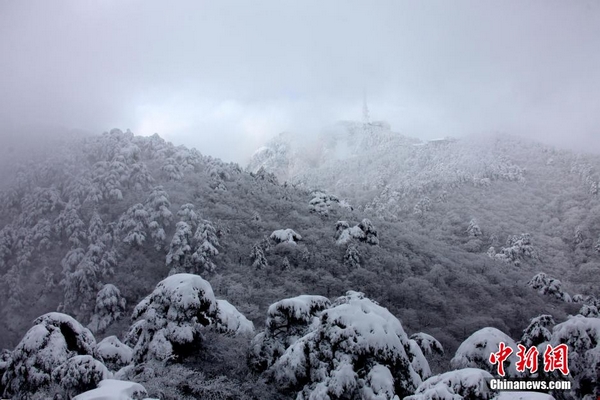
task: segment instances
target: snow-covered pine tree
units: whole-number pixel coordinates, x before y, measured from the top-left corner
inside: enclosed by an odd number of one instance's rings
[[[142,162],[137,162],[131,165],[130,164],[128,182],[130,187],[134,188],[135,190],[140,191],[144,189],[154,182],[154,180],[152,176],[148,170],[146,164]]]
[[[11,266],[5,274],[0,277],[0,284],[2,285],[4,293],[8,294],[8,304],[15,309],[18,309],[23,306],[23,302],[24,298],[22,268],[15,264]]]
[[[578,315],[579,314],[585,317],[592,318],[600,318],[600,313],[597,307],[596,306],[584,304],[579,311]]]
[[[552,329],[555,324],[555,322],[552,316],[547,314],[532,318],[529,325],[527,327],[523,332],[520,342],[523,345],[527,348],[539,345],[550,340],[552,333]]]
[[[467,230],[467,234],[471,237],[479,237],[483,234],[478,224],[476,218],[475,220],[474,218],[470,220]]]
[[[302,240],[302,236],[293,230],[288,228],[286,229],[281,229],[273,231],[271,235],[270,234],[270,239],[274,240],[277,243],[283,243],[296,244],[296,242]]]
[[[32,229],[33,240],[38,243],[36,248],[39,250],[49,250],[52,245],[51,241],[52,237],[52,227],[51,222],[44,218],[40,219]]]
[[[430,201],[429,197],[425,196],[425,197],[421,198],[415,205],[413,209],[414,213],[419,216],[422,217],[429,211],[431,210],[432,204],[431,199]]]
[[[91,331],[95,333],[101,333],[105,331],[107,327],[115,321],[120,319],[125,310],[126,302],[118,288],[112,284],[105,284],[97,293],[94,313],[88,326]]]
[[[95,349],[97,354],[101,358],[108,369],[112,371],[117,371],[121,368],[131,363],[133,359],[133,352],[131,348],[122,342],[115,336],[108,336],[98,343]]]
[[[95,388],[103,380],[110,378],[111,376],[106,366],[100,361],[89,355],[76,355],[67,360],[52,371],[52,380],[60,385],[64,393],[68,398],[72,398],[76,395]]]
[[[181,206],[177,214],[181,221],[188,223],[192,227],[196,227],[201,217],[196,213],[194,204],[186,203]]]
[[[411,335],[409,340],[414,340],[421,349],[426,356],[434,354],[443,355],[444,351],[443,347],[439,341],[432,336],[423,332],[419,332]]]
[[[173,216],[169,209],[171,205],[168,194],[161,185],[153,188],[151,193],[146,201],[145,205],[149,212],[149,221],[148,226],[150,230],[150,234],[154,241],[155,247],[157,250],[161,249],[166,238],[165,230],[170,224],[173,218]]]
[[[105,232],[105,225],[101,217],[95,208],[88,224],[87,237],[89,242],[92,243],[96,242]]]
[[[175,232],[170,244],[168,253],[166,257],[166,265],[170,270],[170,274],[182,272],[190,272],[193,268],[193,261],[192,256],[193,252],[192,247],[192,243],[193,239],[191,227],[185,222],[181,221],[177,223]]]
[[[64,290],[64,301],[62,305],[59,309],[62,312],[68,312],[74,315],[81,320],[89,318],[93,310],[94,304],[95,294],[101,286],[99,279],[101,271],[99,265],[95,263],[89,257],[84,257],[77,265],[73,271],[67,271],[60,283]]]
[[[85,228],[85,224],[81,219],[79,214],[80,205],[78,199],[72,202],[69,202],[54,221],[54,227],[57,233],[60,237],[68,240],[73,247],[79,247],[86,238]]]
[[[500,342],[513,349],[517,348],[516,343],[507,335],[498,329],[491,327],[486,327],[477,331],[470,336],[460,345],[451,361],[451,365],[454,369],[467,368],[479,368],[489,372],[494,375],[497,375],[497,366],[489,363],[489,355],[498,351]],[[504,368],[508,376],[516,376],[516,361],[517,363],[516,353],[513,352],[509,358],[504,363]]]
[[[568,348],[568,363],[569,373],[567,377],[557,370],[552,373],[552,379],[569,379],[573,384],[570,394],[576,399],[594,398],[600,395],[599,391],[600,387],[600,378],[597,373],[600,369],[600,318],[587,318],[581,315],[577,315],[557,325],[553,329],[550,341],[550,345],[555,347],[561,344],[566,344]]]
[[[254,337],[251,344],[248,361],[251,368],[258,372],[266,371],[285,351],[291,345],[308,333],[312,324],[319,313],[331,305],[330,301],[324,296],[302,295],[295,297],[281,300],[271,305],[268,309],[265,330]]]
[[[250,256],[253,268],[260,270],[266,269],[268,267],[268,263],[266,258],[262,247],[260,242],[254,244],[251,251]]]
[[[346,221],[337,221],[335,227],[336,232],[335,233],[335,239],[338,240],[344,231],[350,227],[350,224]]]
[[[133,247],[142,247],[146,240],[146,230],[148,229],[150,216],[147,210],[140,202],[130,207],[120,218],[117,227],[122,237],[123,242]]]
[[[358,226],[365,234],[365,240],[367,244],[374,245],[379,245],[379,240],[378,233],[371,221],[368,219],[363,219]]]
[[[527,233],[519,235],[513,235],[508,238],[506,244],[495,256],[495,258],[508,263],[512,262],[515,266],[519,266],[522,260],[537,260],[538,258],[537,252],[531,243],[531,235]]]
[[[91,332],[70,316],[58,313],[49,313],[39,317],[34,321],[34,325],[25,335],[13,352],[2,381],[5,386],[5,396],[13,398],[21,398],[33,393],[44,390],[52,382],[51,375],[53,370],[63,364],[72,357],[79,355],[95,355],[94,349],[96,344],[95,340]]]
[[[153,359],[161,361],[178,361],[186,357],[195,356],[205,338],[204,331],[212,326],[219,331],[226,330],[233,320],[241,321],[238,311],[232,306],[219,308],[219,304],[215,298],[212,288],[209,283],[197,275],[187,274],[174,274],[160,282],[151,294],[141,301],[135,308],[132,316],[132,320],[137,320],[135,327],[137,338],[133,352],[133,357],[136,364]],[[245,329],[239,330],[238,324],[236,330],[233,334],[245,332]]]
[[[0,230],[0,269],[4,269],[9,258],[13,252],[14,238],[15,234],[11,225],[7,225]]]
[[[569,303],[572,301],[570,295],[563,290],[561,281],[557,279],[551,277],[542,272],[539,272],[526,284],[536,290],[541,294],[553,296],[559,299]]]
[[[288,256],[285,256],[282,261],[281,268],[282,271],[286,271],[290,269],[291,267],[289,260],[287,257]]]
[[[352,270],[360,267],[360,253],[357,245],[351,242],[348,246],[344,255],[344,263],[348,268]]]
[[[34,244],[34,239],[32,230],[25,227],[21,227],[16,233],[14,247],[16,251],[16,262],[18,267],[24,270],[31,266],[31,260],[33,253],[35,249]]]
[[[476,368],[465,368],[451,371],[431,377],[419,385],[414,394],[405,398],[405,400],[452,400],[459,399],[482,400],[491,400],[496,398],[498,391],[489,389],[488,381],[494,377],[490,373],[484,370]]]
[[[181,167],[174,158],[170,157],[166,159],[164,164],[161,169],[166,175],[168,180],[172,180],[177,181],[182,179],[184,175]]]
[[[195,272],[214,272],[216,267],[211,258],[219,253],[216,247],[219,243],[215,229],[211,222],[206,220],[199,221],[198,227],[194,235],[195,250],[192,255],[192,258],[194,262]]]
[[[420,369],[425,375],[429,369],[428,364],[418,346],[412,346],[399,321],[386,309],[366,298],[362,293],[349,292],[344,296],[338,298],[331,307],[321,312],[311,331],[288,347],[282,356],[270,367],[268,371],[280,388],[288,393],[297,393],[297,399],[320,398],[386,398],[391,399],[395,396],[402,398],[412,393],[422,381],[416,369]]]

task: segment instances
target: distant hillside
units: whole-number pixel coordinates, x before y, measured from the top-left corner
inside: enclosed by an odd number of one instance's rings
[[[451,245],[460,244],[469,252],[485,252],[491,247],[503,247],[510,236],[528,232],[543,261],[533,263],[530,272],[538,268],[560,275],[579,290],[597,293],[596,282],[588,282],[588,276],[600,271],[600,258],[595,248],[600,238],[598,185],[600,181],[600,157],[564,151],[513,137],[498,135],[479,138],[443,139],[423,142],[394,133],[386,123],[369,124],[342,122],[324,131],[314,143],[304,143],[301,149],[287,134],[277,137],[263,147],[250,162],[248,170],[255,171],[262,167],[288,181],[306,188],[324,190],[346,199],[367,215],[391,221],[399,221],[404,226]],[[470,220],[476,220],[483,233],[475,242],[463,243]],[[305,162],[309,157],[316,161],[311,164]]]

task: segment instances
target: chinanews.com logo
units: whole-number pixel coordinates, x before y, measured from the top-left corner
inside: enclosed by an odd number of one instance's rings
[[[508,391],[512,390],[517,391],[529,390],[533,391],[542,390],[571,390],[571,381],[566,379],[550,381],[521,378],[503,379],[494,378],[489,380],[488,384],[490,389]],[[568,360],[568,346],[565,344],[554,346],[547,344],[543,354],[543,371],[548,374],[558,370],[565,377],[569,375]],[[528,372],[533,375],[538,372],[539,355],[540,355],[538,348],[534,346],[528,349],[524,346],[518,343],[516,355],[518,359],[515,366],[517,372],[522,373]],[[500,342],[498,352],[491,353],[489,357],[489,362],[493,365],[497,365],[497,374],[503,378],[507,375],[504,367],[504,363],[513,354],[514,350],[503,342]]]

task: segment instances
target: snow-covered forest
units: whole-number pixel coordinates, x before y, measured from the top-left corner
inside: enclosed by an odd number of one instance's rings
[[[56,136],[39,146],[15,148],[5,154],[0,199],[0,318],[0,390],[6,398],[29,399],[69,398],[250,399],[501,399],[505,394],[487,388],[486,381],[498,372],[488,360],[501,341],[515,348],[569,345],[569,376],[539,370],[535,378],[571,380],[572,390],[552,391],[535,399],[595,399],[600,393],[600,297],[600,159],[506,136],[422,141],[397,134],[385,123],[344,122],[326,130],[309,149],[282,135],[259,149],[247,167],[225,162],[184,146],[175,146],[156,135],[145,137],[116,129],[97,136]],[[508,377],[523,377],[510,358],[505,367]]]

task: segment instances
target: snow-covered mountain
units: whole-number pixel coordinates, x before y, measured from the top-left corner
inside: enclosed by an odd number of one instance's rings
[[[248,171],[182,146],[175,146],[158,136],[140,137],[117,129],[96,136],[72,136],[50,140],[42,151],[14,150],[0,194],[0,318],[0,346],[8,348],[0,354],[1,385],[7,396],[17,398],[72,397],[86,391],[133,391],[167,399],[216,398],[272,399],[317,396],[336,398],[390,398],[408,395],[425,400],[433,392],[455,397],[474,393],[493,372],[477,346],[464,345],[506,336],[533,345],[567,343],[574,348],[577,370],[569,379],[578,387],[564,394],[569,400],[593,393],[596,378],[586,372],[596,361],[600,332],[597,321],[600,266],[600,212],[597,157],[579,155],[503,136],[477,140],[443,140],[424,142],[394,133],[387,124],[342,122],[326,129],[313,141],[284,133],[256,153]],[[473,398],[492,399],[499,393],[486,391]],[[117,384],[110,377],[142,383]]]

